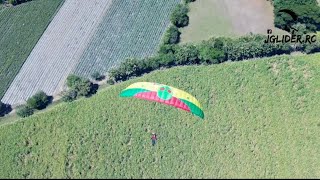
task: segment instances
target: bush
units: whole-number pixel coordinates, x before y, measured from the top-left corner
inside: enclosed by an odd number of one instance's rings
[[[75,87],[76,85],[82,81],[82,78],[78,76],[74,75],[69,75],[67,78],[67,82],[66,82],[68,87],[71,88]]]
[[[34,112],[33,108],[32,108],[27,105],[25,105],[17,109],[17,115],[20,117],[24,118],[30,116],[34,114]]]
[[[2,117],[11,112],[12,110],[11,105],[2,103],[1,101],[0,103],[0,117]]]
[[[99,81],[103,80],[104,79],[104,75],[103,75],[96,71],[97,72],[94,72],[91,76],[94,80]]]
[[[175,54],[175,60],[176,58],[175,64],[180,65],[198,64],[198,60],[199,52],[196,46],[192,45],[183,45],[176,49]]]
[[[46,108],[47,106],[50,102],[49,96],[48,96],[42,91],[39,92],[34,95],[35,96],[30,97],[27,101],[27,105],[31,108],[39,110]]]
[[[74,88],[74,89],[77,93],[78,96],[87,96],[91,95],[93,85],[89,80],[83,79],[82,81],[77,84]]]
[[[62,99],[64,102],[71,102],[77,99],[77,94],[78,94],[76,90],[72,89],[68,91],[67,91],[63,94]]]
[[[114,83],[116,82],[112,79],[108,79],[107,82],[107,84],[112,85],[116,84]]]
[[[320,30],[320,8],[316,0],[302,0],[304,1],[298,0],[276,0],[278,1],[273,1],[274,6],[275,22],[275,26],[281,29],[287,30],[288,32],[288,26],[289,27],[296,23],[300,23],[305,24],[308,31],[315,31]],[[291,16],[287,15],[286,13],[278,12],[283,9],[287,9],[292,10],[296,15],[297,13],[298,17],[297,21],[294,21]]]
[[[199,59],[201,63],[211,64],[215,64],[223,62],[225,56],[223,51],[213,47],[208,44],[202,44],[204,45],[200,45],[198,49],[199,49]]]
[[[163,39],[163,43],[166,44],[175,44],[179,43],[180,39],[180,37],[181,33],[179,31],[177,27],[173,26],[171,26],[166,32]]]
[[[188,4],[189,3],[197,1],[195,0],[184,0],[184,3]]]
[[[177,27],[184,27],[188,25],[189,23],[189,18],[187,14],[189,10],[187,6],[185,5],[179,4],[176,8],[171,15],[170,19],[172,23],[173,24]]]

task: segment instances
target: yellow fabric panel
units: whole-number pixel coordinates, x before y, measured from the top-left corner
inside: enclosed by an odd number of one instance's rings
[[[186,100],[194,104],[200,108],[201,110],[202,108],[202,107],[196,98],[188,93],[179,89],[169,86],[172,91],[172,95],[177,98]],[[128,87],[125,89],[131,89],[135,88],[144,89],[151,91],[157,91],[163,86],[168,86],[166,85],[156,83],[148,82],[138,82],[132,84]]]

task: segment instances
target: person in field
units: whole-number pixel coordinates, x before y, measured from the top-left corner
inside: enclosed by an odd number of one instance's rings
[[[151,137],[152,143],[152,145],[153,147],[156,143],[157,139],[157,135],[153,132]]]

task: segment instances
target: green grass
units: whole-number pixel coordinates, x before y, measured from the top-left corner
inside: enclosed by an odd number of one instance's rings
[[[68,104],[64,103],[26,119],[9,125],[1,125],[0,130],[0,178],[96,178],[151,178],[198,178],[203,177],[226,178],[289,178],[320,177],[319,166],[320,168],[320,79],[319,62],[320,54],[306,56],[281,56],[268,59],[231,63],[209,66],[199,66],[179,67],[168,70],[154,72],[142,77],[104,89],[90,99],[84,99]],[[205,116],[204,121],[184,111],[160,104],[131,98],[119,98],[120,91],[132,83],[138,81],[149,81],[167,84],[187,91],[196,96],[204,108]],[[150,130],[156,131],[159,137],[156,147],[151,147]]]
[[[63,0],[34,0],[34,1],[22,4],[14,7],[6,8],[0,7],[0,30],[1,34],[0,39],[0,98],[2,97],[12,81],[15,77],[18,72],[46,28],[56,11],[59,6]]]
[[[212,37],[219,36],[233,36],[236,34],[233,32],[232,21],[228,18],[226,13],[224,9],[219,6],[221,3],[211,0],[197,0],[189,5],[190,9],[189,16],[190,20],[189,21],[189,25],[186,27],[181,29],[182,34],[181,35],[181,42],[185,43],[190,42],[199,42],[203,40],[206,40]]]

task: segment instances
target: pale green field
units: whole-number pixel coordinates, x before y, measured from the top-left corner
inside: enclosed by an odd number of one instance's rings
[[[320,107],[320,53],[315,55],[283,56],[260,60],[239,62],[208,66],[197,66],[179,67],[161,71],[157,71],[139,78],[104,89],[89,99],[82,99],[72,103],[64,103],[16,123],[0,126],[0,178],[308,178],[320,178],[320,121],[319,117]],[[186,112],[166,105],[130,98],[119,98],[119,92],[130,84],[138,81],[147,81],[167,84],[185,90],[197,97],[204,109],[206,119],[202,120]],[[155,147],[151,147],[150,136],[151,129],[158,133],[158,142]]]
[[[226,13],[225,7],[222,6],[218,1],[214,0],[198,0],[190,4],[190,13],[189,11],[190,24],[186,27],[181,29],[182,34],[181,37],[181,42],[185,43],[190,42],[198,42],[202,40],[206,40],[214,36],[233,36],[234,34],[231,21],[228,17]]]

